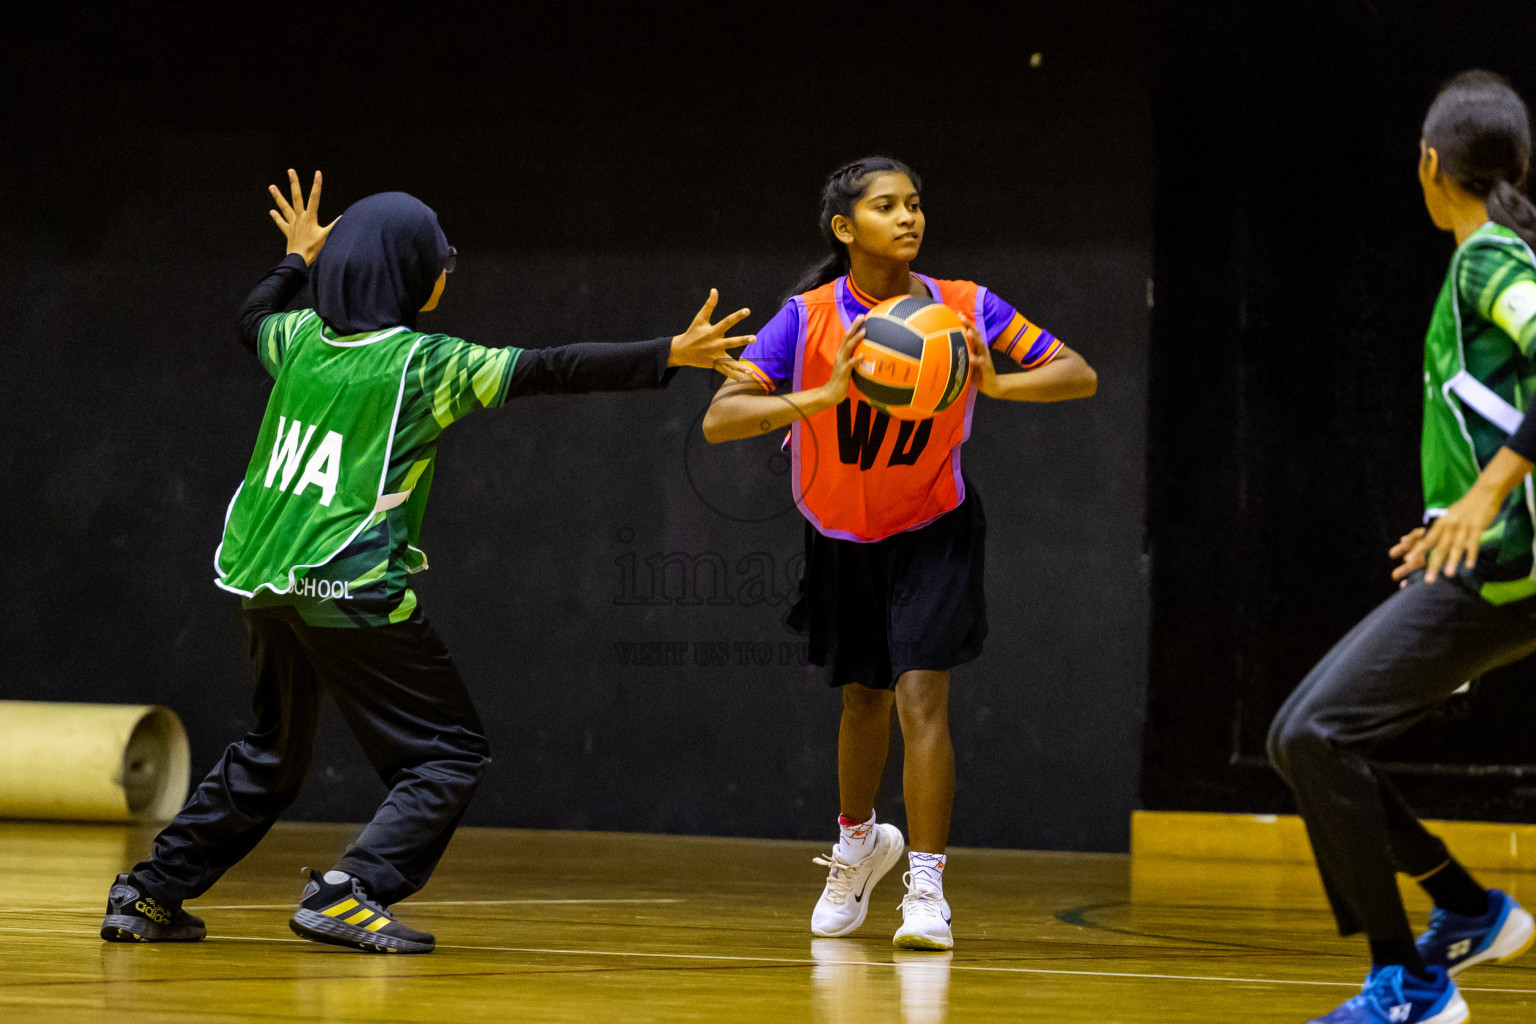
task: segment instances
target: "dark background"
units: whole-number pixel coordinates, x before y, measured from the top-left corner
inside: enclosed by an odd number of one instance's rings
[[[211,558],[227,501],[243,471],[270,382],[231,338],[232,309],[281,248],[263,190],[289,167],[325,170],[327,214],[372,191],[404,188],[433,204],[462,258],[440,310],[422,325],[489,344],[541,345],[675,333],[712,285],[763,324],[797,270],[821,252],[813,221],[821,180],[838,162],[874,151],[902,156],[924,174],[929,227],[919,270],[983,281],[1080,350],[1101,373],[1097,398],[1055,408],[981,402],[965,462],[987,503],[992,634],[984,658],[956,672],[952,716],[959,766],[955,843],[1088,850],[1124,850],[1133,807],[1282,811],[1289,799],[1261,759],[1266,722],[1313,661],[1390,589],[1385,547],[1417,521],[1420,340],[1452,246],[1425,217],[1413,173],[1419,121],[1439,82],[1464,66],[1490,66],[1531,94],[1536,15],[1526,3],[1300,0],[1239,4],[1193,1],[1164,6],[1013,4],[1008,14],[880,8],[721,14],[715,7],[435,20],[392,5],[296,15],[222,12],[162,25],[123,13],[9,28],[14,71],[0,236],[7,436],[0,697],[166,703],[188,724],[197,773],[248,723],[238,603],[213,588]],[[417,589],[481,704],[497,759],[469,823],[827,838],[835,810],[836,697],[801,665],[779,620],[793,587],[801,527],[770,440],[710,448],[697,432],[713,384],[690,371],[661,394],[529,399],[471,419],[445,439],[425,538],[434,566]],[[1384,752],[1425,810],[1454,817],[1531,817],[1530,666],[1515,666]],[[296,818],[360,820],[383,792],[337,721],[329,722]],[[897,745],[880,811],[901,823]],[[682,664],[635,664],[658,651]]]
[[[1290,797],[1262,759],[1265,731],[1276,709],[1319,657],[1393,587],[1386,550],[1422,513],[1418,460],[1423,335],[1455,243],[1429,223],[1415,175],[1420,125],[1440,83],[1465,67],[1480,66],[1505,74],[1526,97],[1535,95],[1536,6],[1520,3],[1361,2],[1264,4],[1180,3],[1166,6],[1157,84],[1155,242],[1148,452],[1152,619],[1143,794],[1146,807],[1246,811],[1291,811]],[[1528,662],[1486,676],[1473,699],[1458,701],[1378,752],[1422,812],[1451,817],[1536,821],[1536,689]]]
[[[1137,793],[1148,614],[1141,546],[1152,174],[1150,17],[1117,13],[1013,15],[1005,33],[977,32],[977,20],[847,13],[838,32],[774,9],[725,25],[716,7],[467,22],[372,4],[347,21],[317,8],[212,13],[163,25],[126,12],[15,28],[13,83],[22,91],[7,146],[5,402],[6,546],[0,633],[0,694],[14,698],[167,703],[188,725],[196,775],[249,723],[239,602],[212,587],[212,556],[229,496],[242,475],[271,382],[232,338],[232,311],[282,249],[264,190],[290,167],[325,170],[327,216],[374,190],[406,189],[432,204],[461,257],[441,306],[422,326],[489,344],[541,345],[677,333],[713,284],[761,326],[798,270],[822,252],[814,221],[822,182],[833,166],[873,151],[897,154],[924,173],[929,230],[919,270],[982,281],[1082,351],[1102,375],[1097,399],[1052,408],[981,402],[965,460],[989,511],[991,635],[984,658],[956,672],[952,715],[959,763],[956,843],[1075,849],[1123,849]],[[417,589],[481,705],[496,757],[468,823],[827,838],[833,835],[838,698],[781,646],[802,526],[770,441],[708,448],[697,424],[714,386],[703,372],[686,372],[665,393],[533,399],[471,418],[445,438],[424,537],[434,567]],[[383,792],[343,728],[330,721],[295,817],[361,821]],[[683,665],[634,665],[635,644],[683,644]],[[901,823],[898,744],[880,812]]]

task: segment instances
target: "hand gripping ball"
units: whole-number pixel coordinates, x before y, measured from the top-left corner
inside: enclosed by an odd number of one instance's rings
[[[881,302],[870,311],[864,323],[865,338],[855,350],[852,378],[857,391],[870,405],[898,419],[923,420],[949,407],[965,392],[969,375],[969,355],[960,314],[935,299],[916,296],[900,296]]]

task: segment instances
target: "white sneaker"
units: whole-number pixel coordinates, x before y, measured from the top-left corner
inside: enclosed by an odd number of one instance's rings
[[[886,823],[877,823],[874,847],[867,856],[856,862],[848,862],[834,846],[830,856],[813,858],[813,863],[829,868],[826,885],[813,911],[811,929],[814,935],[827,938],[847,935],[861,926],[867,917],[870,891],[904,853],[904,838],[896,826]]]
[[[950,908],[943,896],[930,890],[914,888],[909,871],[902,879],[908,888],[900,906],[904,921],[893,938],[893,946],[903,949],[948,950],[953,946]]]

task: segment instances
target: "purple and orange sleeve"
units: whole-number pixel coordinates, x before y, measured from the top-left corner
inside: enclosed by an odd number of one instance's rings
[[[982,296],[983,312],[989,335],[988,340],[991,347],[1026,370],[1035,369],[1048,363],[1063,348],[1063,343],[1052,334],[1027,319],[1008,303],[987,289]]]
[[[756,340],[744,349],[739,359],[746,364],[757,380],[771,393],[794,378],[794,361],[799,329],[799,304],[791,300],[756,334]]]

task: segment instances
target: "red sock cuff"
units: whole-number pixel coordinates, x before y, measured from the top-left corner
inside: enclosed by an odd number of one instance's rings
[[[860,820],[852,819],[845,815],[839,814],[839,821],[841,827],[850,828],[863,824],[869,820],[868,818]]]

